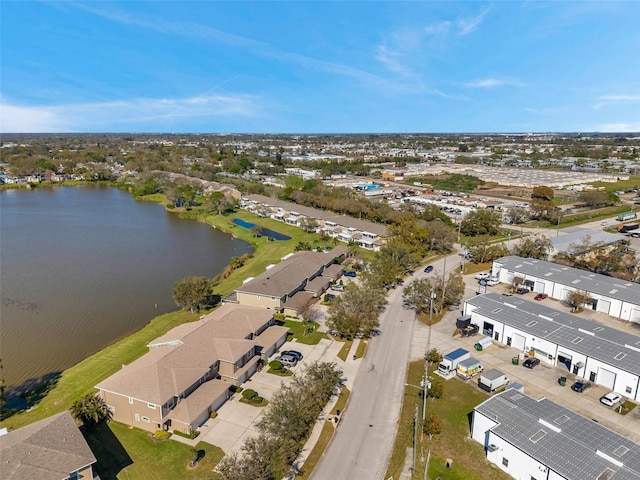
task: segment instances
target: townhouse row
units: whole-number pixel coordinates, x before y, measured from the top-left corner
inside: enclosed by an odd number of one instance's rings
[[[383,225],[304,206],[256,194],[241,198],[239,207],[264,217],[269,217],[282,222],[302,228],[312,229],[318,233],[322,233],[346,243],[354,242],[359,246],[366,249],[377,251],[382,245],[387,232],[387,227]]]

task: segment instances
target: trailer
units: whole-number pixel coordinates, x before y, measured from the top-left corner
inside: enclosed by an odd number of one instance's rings
[[[478,386],[482,389],[488,392],[492,392],[499,388],[508,384],[509,380],[507,376],[503,373],[496,369],[492,369],[482,373],[478,380]]]
[[[468,337],[476,335],[479,331],[479,326],[471,323],[471,315],[464,315],[457,318],[456,323],[456,327],[461,331],[461,337]]]
[[[460,362],[470,357],[470,352],[464,349],[460,348],[445,355],[439,365],[437,372],[442,376],[446,377],[455,372],[457,367]]]
[[[470,357],[460,362],[459,362],[456,370],[458,376],[464,379],[469,379],[482,372],[483,368],[481,362],[474,358]]]

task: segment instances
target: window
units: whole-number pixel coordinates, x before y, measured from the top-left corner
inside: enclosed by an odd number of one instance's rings
[[[625,391],[627,394],[631,394],[632,393],[632,389],[631,387],[627,387],[626,386]]]
[[[148,403],[148,408],[153,409],[157,408],[156,407],[156,405],[154,404]]]
[[[172,409],[174,406],[174,399],[172,399],[167,402],[167,409]]]
[[[149,423],[150,421],[150,419],[148,417],[144,416],[142,417],[142,421]]]
[[[133,399],[134,398],[130,397],[128,399],[129,404],[133,404]]]
[[[252,357],[252,353],[251,349],[248,353],[247,351],[246,358],[248,360],[250,360]]]
[[[136,413],[135,416],[135,421],[138,421],[139,423],[140,419],[140,415]]]
[[[508,467],[509,461],[507,458],[503,458],[502,461],[503,466]]]

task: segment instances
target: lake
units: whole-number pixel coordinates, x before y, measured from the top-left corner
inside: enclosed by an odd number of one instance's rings
[[[129,194],[116,188],[95,186],[0,190],[0,274],[1,320],[0,353],[4,367],[3,374],[8,385],[17,385],[67,368],[147,324],[154,316],[178,309],[172,299],[172,286],[178,279],[193,275],[213,277],[225,268],[231,257],[251,253],[251,246],[205,224],[190,220],[184,220],[155,203],[138,202]]]

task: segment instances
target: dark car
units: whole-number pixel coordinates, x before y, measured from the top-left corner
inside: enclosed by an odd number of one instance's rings
[[[431,265],[429,265],[425,267],[424,271],[425,273],[429,273],[433,271],[433,266]]]
[[[530,290],[526,288],[521,287],[516,290],[516,293],[522,295],[526,294],[530,292]]]
[[[280,354],[283,356],[289,356],[294,357],[297,361],[301,361],[303,359],[303,355],[298,351],[292,350],[286,350],[288,351],[284,351]]]
[[[540,360],[537,358],[528,358],[526,359],[525,359],[522,365],[527,368],[532,369],[536,366],[540,364]]]
[[[576,381],[571,387],[572,390],[576,392],[581,393],[591,386],[591,383],[586,381],[580,380],[582,381]]]
[[[357,276],[355,271],[345,271],[343,275],[346,277],[351,277],[355,278]]]

